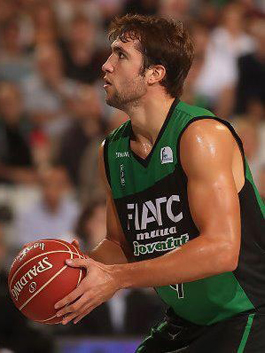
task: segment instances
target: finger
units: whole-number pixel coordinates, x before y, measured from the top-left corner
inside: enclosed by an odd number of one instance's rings
[[[87,258],[83,259],[85,258],[78,258],[74,259],[66,259],[66,264],[72,267],[82,267],[88,269],[88,268],[90,264],[90,260]]]
[[[76,300],[76,299],[82,295],[84,290],[80,284],[76,289],[75,289],[69,294],[61,300],[55,304],[54,308],[56,309],[56,310],[61,308],[71,303]]]
[[[70,313],[79,313],[80,309],[86,305],[89,304],[89,295],[86,293],[77,300],[74,302],[68,305],[67,305],[57,312],[57,317],[63,316]]]
[[[71,243],[72,245],[77,247],[80,248],[79,241],[76,239],[74,239]]]
[[[61,320],[62,325],[65,325],[72,321],[78,314],[77,313],[74,313],[70,314],[64,317],[62,321]]]
[[[82,313],[77,316],[74,321],[74,324],[76,324],[80,321],[87,315],[91,312],[97,307],[101,304],[97,303],[92,305],[91,305],[85,310],[86,311]]]
[[[72,313],[69,314],[64,317],[63,318],[62,322],[60,322],[64,325],[68,324],[71,321],[77,317],[81,315],[86,315],[86,311],[91,307],[91,304],[90,303],[86,305],[82,307],[83,308],[79,311]]]
[[[77,312],[69,314],[64,317],[63,318],[61,322],[64,325],[68,324],[70,322],[78,317],[78,316],[83,315],[83,317],[87,315],[86,314],[83,310],[82,312]]]

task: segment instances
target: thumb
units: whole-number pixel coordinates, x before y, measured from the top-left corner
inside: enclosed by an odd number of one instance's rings
[[[79,242],[78,239],[75,238],[71,243],[73,245],[79,248],[80,248]]]
[[[75,259],[66,259],[66,264],[72,267],[82,267],[88,269],[90,265],[90,259],[88,258],[77,258]]]

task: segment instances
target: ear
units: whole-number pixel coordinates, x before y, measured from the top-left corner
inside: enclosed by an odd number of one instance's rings
[[[162,65],[152,65],[148,70],[146,74],[147,79],[147,83],[151,85],[152,85],[159,82],[160,81],[162,81],[166,74],[166,70],[164,66]]]

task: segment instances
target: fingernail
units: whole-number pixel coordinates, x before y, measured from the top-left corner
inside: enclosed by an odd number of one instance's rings
[[[71,263],[72,265],[72,260],[70,259],[66,259],[66,263],[70,265]]]
[[[54,308],[57,309],[59,308],[59,305],[57,304],[55,304]]]

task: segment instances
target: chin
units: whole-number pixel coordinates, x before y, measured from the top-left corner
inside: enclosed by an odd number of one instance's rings
[[[106,97],[105,101],[107,105],[112,106],[113,106],[112,101],[109,97]]]
[[[106,103],[110,106],[118,109],[122,109],[121,104],[118,103],[120,102],[116,102],[118,101],[110,97],[106,97]]]

